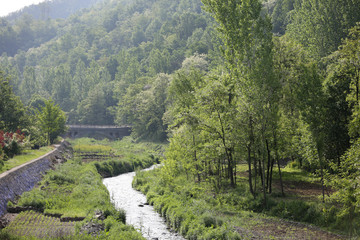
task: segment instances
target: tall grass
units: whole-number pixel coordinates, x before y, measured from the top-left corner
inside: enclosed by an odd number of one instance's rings
[[[98,145],[99,144],[95,145],[79,144],[78,144],[73,147],[73,148],[75,152],[89,152],[104,153],[108,153],[114,150],[110,146]]]

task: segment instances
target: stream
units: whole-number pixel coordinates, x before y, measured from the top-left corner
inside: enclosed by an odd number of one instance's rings
[[[170,231],[162,217],[154,210],[153,206],[144,204],[147,203],[146,196],[140,192],[132,188],[132,182],[136,172],[131,172],[111,178],[107,178],[103,180],[104,185],[106,186],[110,194],[111,201],[117,209],[124,209],[126,212],[126,223],[134,226],[137,230],[141,232],[144,237],[150,240],[184,240],[184,238],[175,232]]]

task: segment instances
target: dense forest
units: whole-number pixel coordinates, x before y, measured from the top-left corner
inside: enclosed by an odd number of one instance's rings
[[[273,172],[278,171],[281,179],[281,162],[289,162],[320,177],[322,186],[322,201],[331,200],[340,210],[337,217],[351,231],[359,227],[359,199],[360,113],[360,0],[280,0],[272,1],[250,0],[116,0],[93,1],[94,5],[63,19],[52,17],[44,18],[30,12],[0,19],[0,68],[26,108],[37,102],[52,99],[66,114],[68,124],[121,125],[132,125],[134,138],[170,142],[162,170],[164,181],[170,182],[180,174],[191,176],[194,182],[210,182],[215,189],[237,186],[237,163],[246,162],[248,166],[248,188],[253,197],[261,199],[264,209],[268,204],[267,199],[272,190]],[[330,197],[325,195],[325,185],[339,190]],[[59,14],[66,17],[66,7]],[[63,1],[70,5],[73,1]]]

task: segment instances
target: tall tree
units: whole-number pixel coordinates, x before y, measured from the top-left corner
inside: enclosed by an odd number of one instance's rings
[[[341,39],[346,37],[349,29],[355,25],[360,19],[360,5],[358,1],[348,0],[302,0],[300,1],[295,1],[294,10],[291,14],[290,24],[288,26],[288,31],[294,41],[297,41],[307,47],[313,57],[318,58],[323,57],[336,50],[341,43]]]
[[[228,89],[229,103],[238,105],[243,121],[246,119],[249,131],[248,137],[249,165],[249,181],[250,189],[254,194],[252,183],[251,166],[250,162],[253,160],[255,170],[255,174],[259,174],[262,180],[262,186],[264,197],[264,203],[266,206],[265,177],[265,162],[267,161],[266,146],[266,141],[272,125],[275,130],[277,125],[275,115],[277,115],[277,95],[278,81],[273,76],[272,49],[273,44],[272,42],[271,25],[270,20],[266,14],[261,14],[262,5],[260,1],[241,0],[228,0],[224,1],[208,0],[203,0],[206,10],[210,12],[218,23],[218,29],[220,36],[224,43],[222,50],[226,65],[229,70],[230,76],[228,81],[224,82]],[[254,140],[260,141],[255,145]],[[260,171],[256,168],[259,163]],[[258,146],[256,150],[254,146]]]
[[[22,129],[27,127],[29,123],[28,119],[25,113],[25,108],[21,101],[19,97],[18,97],[13,93],[11,85],[9,83],[8,79],[6,79],[4,75],[0,70],[0,129],[6,131],[10,131],[14,132],[18,130],[18,129]]]
[[[45,102],[45,106],[41,107],[41,111],[38,111],[37,116],[37,118],[39,122],[40,128],[43,134],[46,135],[46,139],[48,144],[53,144],[55,140],[58,136],[66,131],[66,116],[59,106],[54,104],[55,103],[51,100],[46,100]]]
[[[38,90],[37,82],[36,77],[35,69],[32,67],[25,67],[25,69],[23,75],[23,79],[21,85],[20,84],[21,96],[23,97],[23,101],[26,102],[30,100],[31,96],[37,92]]]

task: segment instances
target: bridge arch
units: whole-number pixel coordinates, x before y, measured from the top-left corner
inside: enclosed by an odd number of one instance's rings
[[[111,140],[121,139],[126,136],[129,136],[131,133],[131,127],[129,126],[110,126],[90,125],[67,125],[68,129],[67,134],[66,132],[65,137],[72,138],[80,138],[85,137],[94,138],[100,140],[106,138],[110,139]]]

